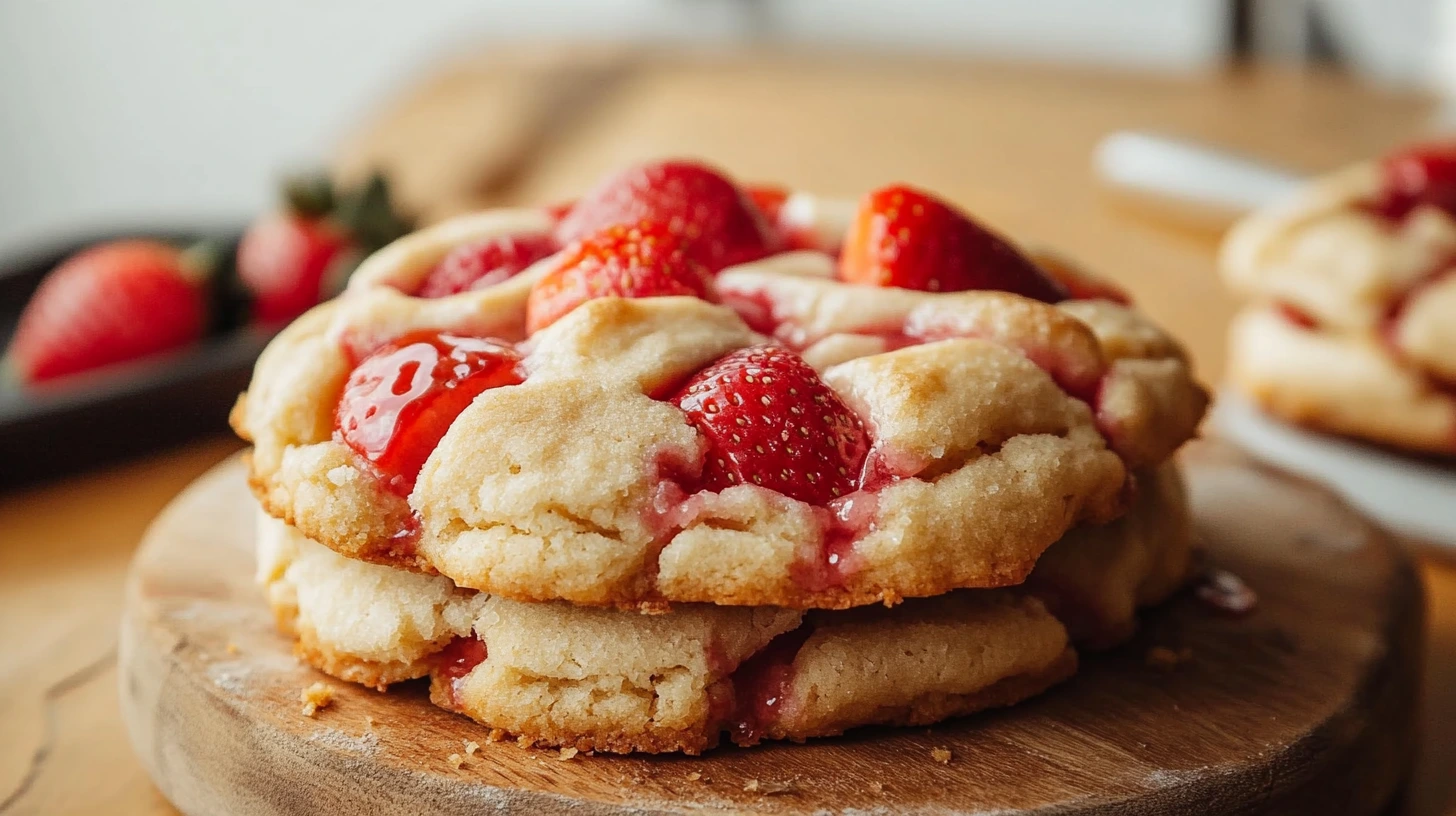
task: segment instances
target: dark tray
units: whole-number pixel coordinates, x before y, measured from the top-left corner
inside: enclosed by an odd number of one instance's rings
[[[119,237],[147,237],[186,243],[207,237],[219,239],[228,249],[212,287],[213,317],[207,338],[195,346],[171,354],[62,379],[39,386],[23,386],[0,377],[0,488],[49,478],[155,450],[204,435],[226,432],[228,411],[250,377],[252,364],[272,333],[246,324],[247,302],[236,283],[232,262],[239,230],[165,229],[89,234],[0,258],[0,344],[7,345],[24,304],[46,273],[64,258],[90,245]]]

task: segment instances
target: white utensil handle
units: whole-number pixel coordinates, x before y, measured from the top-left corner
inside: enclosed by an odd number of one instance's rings
[[[1298,174],[1198,144],[1149,133],[1121,131],[1105,137],[1094,151],[1094,168],[1099,178],[1110,185],[1133,192],[1171,198],[1220,209],[1248,211],[1277,200],[1298,187],[1302,180]]]

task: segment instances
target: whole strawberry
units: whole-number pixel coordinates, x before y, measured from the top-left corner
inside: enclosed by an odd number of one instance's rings
[[[24,309],[6,357],[21,382],[34,383],[180,348],[200,339],[207,323],[205,287],[202,282],[208,271],[180,249],[154,240],[122,240],[92,247],[63,262],[47,276]]]
[[[285,186],[285,207],[280,211],[263,215],[247,229],[238,247],[237,270],[239,278],[253,297],[253,317],[261,323],[276,324],[290,320],[340,290],[359,259],[408,231],[408,224],[391,210],[387,185],[378,175],[360,189],[340,193],[327,178],[316,176],[292,180]]]
[[[558,224],[556,236],[563,245],[610,226],[652,221],[663,224],[692,242],[692,257],[713,271],[766,256],[777,249],[777,240],[763,213],[736,184],[712,168],[696,162],[677,160],[639,165],[610,176],[576,202]]]
[[[662,223],[644,222],[639,224],[610,226],[567,247],[553,260],[554,268],[532,286],[527,305],[527,328],[530,333],[545,328],[585,301],[603,297],[641,298],[679,295],[707,298],[713,288],[708,268],[690,256],[688,240]]]
[[[709,447],[702,477],[704,489],[717,491],[739,484],[755,484],[811,504],[821,505],[854,491],[870,444],[862,422],[798,355],[781,347],[769,345],[741,349],[724,356],[692,377],[670,401],[683,410],[689,421],[708,439]]]
[[[341,266],[355,253],[353,241],[342,229],[325,219],[289,212],[265,214],[249,227],[239,245],[237,259],[238,276],[254,297],[253,318],[264,323],[281,323],[296,317],[326,298],[329,289],[338,288],[335,282],[345,274]]]
[[[840,260],[840,277],[854,283],[940,292],[971,290],[996,290],[1007,291],[1051,303],[1067,298],[1066,290],[1011,245],[948,204],[906,185],[894,185],[873,191],[863,199],[845,241]]]

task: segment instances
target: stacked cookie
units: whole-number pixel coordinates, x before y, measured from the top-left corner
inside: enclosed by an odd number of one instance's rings
[[[1056,262],[1035,262],[946,203],[905,186],[881,189],[855,207],[765,188],[746,192],[711,167],[667,161],[620,172],[566,208],[496,211],[458,218],[408,236],[365,260],[342,296],[297,320],[267,348],[232,421],[252,444],[251,483],[260,503],[259,575],[278,620],[309,664],[342,679],[377,687],[428,676],[434,702],[526,743],[602,751],[699,752],[720,743],[828,736],[864,724],[921,724],[1025,699],[1072,675],[1076,647],[1107,647],[1131,633],[1137,608],[1170,595],[1188,571],[1190,524],[1173,452],[1194,433],[1206,403],[1180,347],[1107,284]]]
[[[1418,452],[1456,454],[1456,275],[1451,274],[1456,256],[1456,145],[1428,145],[1401,151],[1378,162],[1363,163],[1309,182],[1294,198],[1253,214],[1234,227],[1222,249],[1221,268],[1228,285],[1250,300],[1230,329],[1229,361],[1231,381],[1266,410],[1292,422]]]

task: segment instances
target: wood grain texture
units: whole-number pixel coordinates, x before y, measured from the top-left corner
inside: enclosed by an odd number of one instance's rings
[[[506,808],[535,813],[845,813],[876,807],[937,813],[1376,813],[1396,791],[1412,760],[1422,602],[1414,567],[1389,541],[1317,488],[1260,470],[1229,450],[1203,445],[1188,459],[1195,512],[1211,561],[1244,577],[1260,593],[1260,609],[1245,619],[1224,618],[1187,593],[1148,617],[1139,640],[1110,654],[1090,657],[1075,680],[1028,704],[927,729],[869,729],[838,739],[711,752],[703,757],[575,757],[525,750],[512,743],[486,744],[459,770],[446,760],[472,738],[484,743],[484,728],[430,706],[419,687],[385,695],[336,682],[336,702],[312,719],[301,715],[299,693],[322,676],[294,662],[251,578],[251,506],[239,461],[226,463],[191,487],[157,520],[136,557],[128,584],[120,653],[123,712],[140,755],[167,797],[189,814],[382,813],[457,813]],[[1146,666],[1144,655],[1152,644],[1191,650],[1191,659],[1170,672]],[[931,758],[940,746],[953,752],[948,765]]]

